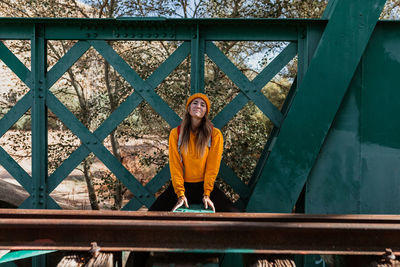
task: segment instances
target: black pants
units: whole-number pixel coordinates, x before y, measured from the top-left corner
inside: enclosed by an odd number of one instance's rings
[[[157,199],[149,209],[149,211],[171,211],[177,202],[177,197],[171,184]],[[239,212],[239,210],[234,207],[232,203],[220,189],[214,187],[214,190],[210,193],[210,198],[214,205],[216,212]],[[189,208],[191,204],[202,204],[203,193],[204,191],[203,186],[203,182],[193,183],[188,183],[184,182],[185,191],[185,195],[188,201]]]

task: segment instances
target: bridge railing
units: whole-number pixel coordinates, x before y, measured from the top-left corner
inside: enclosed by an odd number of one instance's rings
[[[308,63],[326,23],[324,20],[293,20],[261,19],[244,20],[238,19],[215,19],[191,20],[169,19],[21,19],[0,19],[0,40],[31,40],[31,67],[30,71],[3,43],[0,43],[0,58],[29,89],[29,90],[0,121],[0,137],[31,108],[32,132],[32,175],[28,174],[4,149],[0,147],[0,163],[23,187],[30,195],[20,207],[25,208],[60,208],[49,194],[92,152],[133,194],[133,198],[123,209],[136,210],[144,205],[149,207],[155,199],[154,195],[170,178],[168,165],[164,166],[158,174],[144,187],[103,144],[105,139],[143,100],[172,127],[178,126],[182,118],[156,93],[155,88],[190,55],[191,59],[190,81],[191,79],[191,93],[204,90],[204,69],[205,55],[215,63],[238,88],[240,92],[212,119],[216,128],[222,128],[249,102],[254,103],[276,127],[269,137],[251,180],[248,184],[244,183],[223,160],[219,176],[241,197],[237,202],[239,207],[244,208],[272,146],[274,138],[283,121],[291,96],[304,76]],[[89,48],[93,48],[135,89],[125,100],[95,131],[91,132],[55,95],[50,89],[77,61]],[[284,41],[289,43],[276,58],[268,64],[251,82],[216,45],[214,41]],[[108,41],[125,41],[138,40],[181,41],[179,47],[146,79],[142,79],[134,69],[109,45]],[[48,177],[48,142],[47,123],[48,109],[78,138],[82,144]],[[297,55],[298,66],[297,76],[285,105],[280,111],[260,90]],[[52,40],[79,40],[47,71],[47,55],[48,43]]]

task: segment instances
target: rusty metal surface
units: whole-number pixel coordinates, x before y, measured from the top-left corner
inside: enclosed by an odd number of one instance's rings
[[[396,252],[400,252],[400,216],[394,215],[319,215],[239,213],[198,214],[159,212],[86,211],[0,209],[0,249],[90,250],[90,242],[96,242],[105,251],[133,250],[140,251],[240,252],[247,253],[280,253],[303,254],[343,254],[356,255],[371,254],[382,255],[387,247]]]

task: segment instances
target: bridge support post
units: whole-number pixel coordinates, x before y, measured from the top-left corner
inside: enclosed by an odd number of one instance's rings
[[[193,31],[193,37],[191,41],[191,71],[190,75],[191,79],[191,94],[200,92],[204,92],[204,68],[205,40],[201,36],[200,30],[200,26],[198,23]]]
[[[48,175],[47,170],[48,159],[47,152],[48,141],[47,130],[47,109],[45,97],[47,88],[46,83],[46,66],[47,64],[46,41],[44,37],[44,28],[39,24],[35,24],[34,27],[31,42],[32,49],[31,49],[33,85],[33,98],[31,123],[32,133],[32,183],[33,187],[31,199],[31,208],[40,209],[46,209],[47,205],[47,188],[46,184]],[[32,258],[32,267],[41,267],[46,266],[46,256],[43,255]]]

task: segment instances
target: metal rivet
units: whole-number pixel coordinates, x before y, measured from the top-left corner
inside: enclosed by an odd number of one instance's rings
[[[170,34],[170,37],[173,38],[175,36],[172,34]]]
[[[90,143],[90,141],[87,141],[86,144],[89,145]]]
[[[133,39],[135,36],[134,32],[131,36]]]
[[[96,33],[93,34],[95,38],[96,37],[99,35]]]
[[[120,34],[118,33],[116,33],[116,37],[120,37]]]
[[[87,33],[87,37],[90,38],[91,37],[90,33]]]
[[[150,198],[150,195],[148,194],[146,194],[146,198]]]
[[[166,33],[163,33],[162,36],[163,37],[165,38],[167,35]]]
[[[43,198],[44,197],[44,193],[40,193],[39,196],[39,197]]]
[[[138,35],[140,39],[141,38],[143,37],[143,34],[140,34]]]
[[[157,33],[153,35],[155,36],[153,37],[158,38],[159,34],[158,35]]]
[[[99,143],[96,141],[93,142],[94,146],[95,145]]]
[[[151,36],[151,34],[147,34],[147,37],[150,38]]]
[[[44,186],[42,184],[39,188],[40,190],[44,190]]]
[[[125,32],[124,37],[128,37],[128,34],[126,33]]]
[[[143,198],[143,196],[144,195],[140,194],[139,193],[138,198]]]
[[[44,204],[44,201],[42,200],[39,201],[40,204]]]

